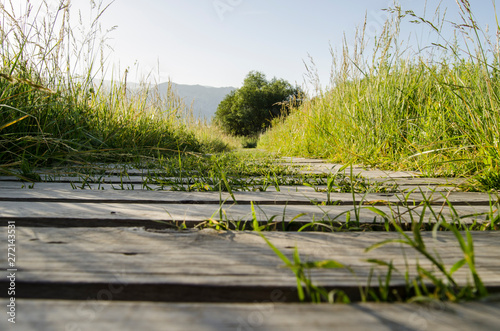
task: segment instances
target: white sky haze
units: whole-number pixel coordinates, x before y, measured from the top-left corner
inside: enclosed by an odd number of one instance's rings
[[[331,64],[330,45],[340,51],[344,32],[349,43],[353,42],[356,27],[362,25],[366,14],[370,37],[380,33],[386,13],[382,11],[394,2],[388,0],[173,0],[114,0],[100,19],[103,31],[118,26],[109,33],[107,42],[112,48],[107,64],[115,76],[129,68],[129,81],[143,80],[149,72],[156,82],[163,82],[169,79],[176,83],[239,87],[247,73],[252,70],[262,71],[268,78],[277,77],[299,85],[304,84],[305,62],[309,63],[308,54],[314,59],[322,84],[328,84]],[[496,26],[492,0],[470,0],[473,10],[481,26]],[[431,20],[439,3],[448,10],[448,20],[458,20],[458,7],[455,0],[428,0],[425,15]],[[435,40],[428,40],[428,29],[421,25],[409,24],[404,26],[402,36],[409,33],[419,38],[422,45]],[[89,22],[90,0],[72,0],[72,18],[76,19],[81,9],[84,21]],[[402,9],[411,9],[423,16],[426,1],[422,0],[399,0]],[[59,1],[47,0],[57,6]]]

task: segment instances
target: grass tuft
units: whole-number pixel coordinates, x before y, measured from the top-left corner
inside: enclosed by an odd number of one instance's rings
[[[53,13],[50,9],[50,4],[43,0],[37,9],[29,2],[24,7],[24,12],[16,13],[13,3],[0,4],[0,36],[2,47],[0,58],[0,164],[4,169],[11,164],[29,163],[31,168],[62,163],[133,161],[141,157],[154,157],[178,152],[220,152],[238,146],[231,138],[220,135],[217,130],[206,124],[196,122],[189,116],[190,111],[171,89],[165,94],[160,94],[156,87],[142,82],[137,89],[127,85],[127,69],[121,79],[108,82],[96,77],[104,77],[106,72],[106,34],[101,31],[99,19],[109,6],[100,1],[91,3],[94,16],[91,26],[86,29],[83,25],[75,27],[70,25],[71,6],[65,0]],[[76,36],[76,31],[81,32],[81,36]]]
[[[264,134],[259,143],[260,148],[291,155],[328,158],[344,164],[357,163],[389,169],[418,170],[430,175],[467,176],[488,171],[498,171],[500,166],[500,49],[497,41],[492,41],[476,22],[467,2],[458,1],[459,10],[462,14],[463,22],[448,24],[445,18],[436,11],[437,22],[432,22],[409,11],[404,11],[398,6],[389,9],[390,16],[381,34],[374,42],[371,51],[366,50],[369,40],[365,39],[366,31],[362,30],[358,33],[357,46],[354,50],[345,46],[340,54],[333,52],[332,80],[328,89],[319,91],[315,97],[294,108],[289,116],[275,121],[273,127]],[[445,41],[417,51],[412,51],[411,45],[399,40],[400,27],[407,20],[426,25],[441,40],[449,34],[448,27],[456,33],[457,39]]]

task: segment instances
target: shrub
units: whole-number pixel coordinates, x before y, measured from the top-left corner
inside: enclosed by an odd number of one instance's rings
[[[284,80],[274,78],[269,82],[263,73],[252,71],[247,75],[241,88],[230,93],[226,97],[219,105],[216,113],[215,120],[224,130],[231,134],[239,136],[248,136],[257,134],[263,131],[270,126],[272,119],[288,113],[288,107],[285,106],[290,102],[297,99],[301,93],[299,87],[292,87],[291,84]]]

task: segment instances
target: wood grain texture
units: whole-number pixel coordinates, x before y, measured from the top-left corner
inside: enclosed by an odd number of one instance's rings
[[[212,229],[176,231],[169,229],[184,224],[191,227],[205,223],[208,218],[220,222],[220,200],[224,201],[223,220],[251,220],[250,203],[255,201],[258,221],[264,223],[274,216],[288,224],[295,216],[304,213],[295,223],[303,224],[326,217],[345,223],[347,210],[354,220],[354,204],[361,208],[360,219],[361,223],[371,223],[377,215],[368,209],[371,205],[389,215],[402,215],[402,221],[410,221],[408,208],[400,207],[405,198],[417,205],[423,200],[422,194],[356,194],[331,194],[329,198],[337,206],[315,206],[328,200],[327,194],[304,186],[269,187],[267,192],[235,192],[236,205],[229,193],[207,192],[173,192],[170,186],[143,185],[145,172],[140,169],[128,169],[128,176],[120,176],[120,165],[107,170],[106,175],[83,179],[69,174],[48,174],[54,182],[26,183],[6,177],[0,179],[0,242],[7,242],[6,224],[10,219],[16,221],[16,278],[17,328],[24,330],[266,330],[495,330],[500,323],[500,305],[498,301],[457,304],[434,303],[430,306],[400,304],[297,305],[296,280],[294,274],[256,232],[219,232]],[[401,291],[405,284],[405,273],[415,277],[417,264],[441,276],[428,260],[408,247],[392,244],[365,253],[366,248],[384,240],[400,238],[398,233],[375,232],[324,233],[264,232],[265,236],[291,260],[296,247],[303,261],[336,260],[347,268],[311,270],[310,276],[316,285],[343,290],[355,301],[360,299],[359,286],[366,286],[373,270],[372,289],[377,287],[379,276],[383,281],[388,269],[369,262],[370,258],[392,262],[397,271],[392,276],[390,288]],[[467,223],[475,218],[483,220],[484,216],[464,217],[490,211],[490,204],[498,200],[498,195],[452,192],[464,179],[418,178],[418,173],[369,170],[356,166],[352,173],[364,175],[371,182],[399,185],[399,189],[422,191],[437,213],[441,211],[450,219],[442,191]],[[473,232],[477,271],[490,292],[500,292],[500,232]],[[429,251],[438,255],[448,269],[463,257],[452,233],[438,232],[436,237],[425,231],[423,237]],[[296,166],[303,173],[334,173],[342,167],[319,159],[283,159],[284,164]],[[459,284],[464,285],[472,280],[466,265],[454,274]],[[7,270],[7,256],[0,254],[0,268]],[[0,291],[1,303],[6,307],[7,291]],[[415,219],[422,213],[422,207],[411,209]],[[0,322],[0,330],[10,326],[4,317]],[[0,283],[5,288],[9,279],[4,277]]]
[[[194,226],[209,219],[219,221],[249,221],[253,220],[251,206],[247,204],[234,204],[227,202],[220,206],[216,204],[186,204],[166,203],[162,204],[126,203],[94,203],[54,202],[22,202],[0,201],[0,225],[5,226],[7,220],[17,220],[21,226],[66,226],[70,227],[81,226],[93,227],[98,226],[135,226],[162,227],[161,222],[186,222],[187,226]],[[356,221],[355,208],[349,205],[331,206],[299,205],[260,205],[255,206],[257,220],[263,224],[271,221],[280,222],[293,222],[299,224],[305,224],[315,221],[346,223],[348,213],[351,221]],[[417,221],[422,213],[425,222],[435,222],[436,218],[428,208],[424,211],[423,207],[414,207],[410,209],[403,207],[377,206],[377,210],[401,223],[411,223],[412,218]],[[453,212],[447,207],[435,206],[434,211],[443,215],[450,221],[455,211],[461,218],[460,222],[469,223],[474,221],[485,222],[486,215],[490,210],[490,206],[456,206]],[[384,218],[372,210],[368,205],[357,206],[359,223],[369,224],[373,223],[384,224]]]
[[[181,301],[198,302],[212,301],[231,302],[252,302],[256,300],[263,300],[276,290],[286,293],[287,301],[296,301],[295,291],[296,283],[294,275],[255,232],[220,232],[209,230],[177,232],[173,231],[146,231],[140,228],[63,229],[43,228],[19,228],[17,235],[18,255],[17,296],[21,298],[85,299],[90,295],[96,295],[100,290],[121,289],[113,295],[116,300],[162,301],[177,302]],[[429,262],[411,249],[395,243],[366,253],[364,249],[385,239],[399,238],[398,234],[381,232],[363,233],[289,233],[265,232],[266,237],[290,259],[296,246],[303,261],[333,259],[351,268],[353,272],[345,268],[312,270],[311,277],[316,284],[332,289],[343,289],[355,300],[359,294],[358,287],[367,285],[367,279],[373,267],[376,277],[385,275],[386,269],[367,262],[370,257],[392,261],[398,272],[394,274],[390,284],[395,288],[401,288],[405,282],[406,264],[410,265],[410,274],[414,275],[417,258],[422,267],[433,269]],[[497,257],[500,250],[500,232],[474,232],[477,269],[485,285],[496,291],[500,285],[500,262]],[[436,251],[448,268],[461,258],[460,250],[452,233],[440,232],[435,240],[430,233],[422,233],[429,251]],[[471,277],[465,266],[454,274],[457,280],[463,286]],[[0,268],[6,269],[7,258],[3,255],[0,259]],[[6,240],[6,231],[0,235],[2,241]]]
[[[132,190],[70,190],[48,188],[44,190],[10,189],[0,189],[0,201],[33,202],[116,203],[146,203],[153,204],[158,203],[217,204],[221,201],[232,201],[231,195],[226,192],[186,192],[164,191]],[[442,205],[447,200],[454,205],[487,205],[498,200],[498,196],[493,194],[460,192],[440,193],[441,192],[429,193],[413,193],[409,194],[393,193],[354,194],[355,201],[351,193],[330,193],[329,198],[331,202],[336,202],[340,205],[349,205],[363,201],[365,205],[370,204],[378,205],[385,203],[395,205],[409,204],[410,205],[422,203],[424,199],[433,205]],[[288,191],[280,192],[275,191],[259,192],[233,192],[238,204],[248,204],[253,201],[262,204],[299,205],[315,204],[329,201],[327,192],[316,192],[312,190],[297,192]]]
[[[444,331],[469,330],[488,331],[497,329],[500,324],[500,302],[479,303],[419,305],[415,304],[384,304],[318,305],[285,304],[269,299],[251,304],[205,304],[134,302],[118,302],[104,299],[96,301],[32,300],[18,299],[19,316],[16,325],[16,329],[30,331],[74,330],[89,331],[114,330],[224,331],[286,331],[361,330],[384,331],[391,330],[414,331],[437,330]],[[0,321],[0,328],[6,330],[12,327],[3,317]]]
[[[64,190],[120,190],[129,191],[134,190],[179,191],[180,185],[166,185],[122,183],[109,184],[95,183],[81,183],[39,182],[33,183],[17,181],[0,181],[0,189],[5,189],[9,190],[14,189],[39,190],[51,190],[55,189]],[[450,192],[457,191],[456,185],[450,184],[421,184],[410,182],[404,182],[399,184],[395,192],[404,192],[406,193],[422,191],[427,194],[435,192]],[[315,192],[315,189],[326,191],[326,185],[318,185],[314,188],[306,186],[290,186],[279,186],[280,192]],[[261,191],[276,192],[277,190],[274,186],[264,187],[264,185],[257,185],[239,189],[234,186],[233,191],[247,191],[250,189],[256,192]],[[189,189],[189,185],[184,185],[185,190]],[[393,185],[391,181],[388,185]]]
[[[152,184],[164,182],[171,183],[182,183],[188,181],[186,173],[183,178],[175,177],[167,177],[152,175],[125,175],[121,176],[111,175],[97,175],[75,176],[40,174],[40,182],[78,183],[98,183],[107,184],[111,183],[115,184],[126,183],[140,184],[144,182],[148,182]],[[455,186],[466,182],[465,178],[421,178],[409,176],[384,176],[385,172],[370,170],[370,171],[358,173],[369,182],[379,182],[391,184],[403,185],[450,185]],[[18,177],[12,176],[0,176],[0,181],[5,182],[16,182],[21,181]],[[249,183],[266,179],[263,177],[251,176],[246,178]],[[285,176],[284,179],[291,178],[295,178],[292,176]],[[237,177],[240,182],[244,178]],[[322,172],[317,173],[322,175]],[[230,175],[228,178],[231,179]]]

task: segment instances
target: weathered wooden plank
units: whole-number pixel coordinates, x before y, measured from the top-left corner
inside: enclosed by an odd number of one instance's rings
[[[320,164],[328,162],[327,160],[323,159],[314,158],[294,157],[290,157],[284,156],[286,157],[282,157],[276,162],[282,162],[288,164],[315,164],[319,163]],[[355,165],[354,165],[354,167],[359,167]]]
[[[345,330],[349,331],[368,330],[376,331],[399,330],[415,331],[426,330],[454,331],[459,330],[497,330],[500,323],[500,302],[475,302],[460,304],[436,303],[429,305],[407,304],[373,304],[329,305],[280,304],[280,292],[275,295],[263,301],[250,304],[203,304],[144,302],[117,302],[104,296],[98,301],[30,300],[22,299],[16,300],[19,313],[16,320],[16,328],[28,331],[78,330],[84,331],[105,330],[118,330],[221,331],[258,331],[302,331]],[[0,321],[0,328],[6,330],[12,327],[4,316]],[[2,306],[7,304],[3,299]]]
[[[36,190],[55,189],[78,190],[156,190],[161,190],[165,191],[174,190],[179,191],[181,185],[171,186],[173,185],[136,184],[118,183],[120,184],[84,183],[73,183],[41,182],[31,183],[16,181],[0,181],[0,189],[32,189]],[[440,185],[426,184],[422,185],[404,184],[397,187],[395,192],[424,192],[424,193],[456,191],[456,186],[450,185]],[[318,185],[314,187],[302,186],[287,186],[283,185],[278,188],[282,192],[305,192],[326,191],[326,185]],[[277,191],[277,188],[273,186],[255,185],[251,185],[243,188],[232,187],[233,191],[251,190],[256,192],[259,191]],[[189,185],[184,185],[185,189],[189,190]]]
[[[147,181],[148,179],[152,179],[155,177],[148,177],[147,175],[141,176],[120,176],[98,175],[87,176],[87,175],[74,176],[58,175],[51,175],[41,174],[39,180],[42,182],[71,183],[90,183],[97,184],[95,183],[108,184],[118,184],[122,183],[135,184],[140,184]],[[0,181],[8,182],[11,181],[20,181],[19,177],[11,176],[0,176]],[[167,177],[162,180],[175,181],[180,181],[180,178],[171,177]]]
[[[282,204],[295,205],[314,204],[330,202],[336,202],[340,205],[350,205],[358,203],[377,205],[384,204],[406,204],[410,205],[422,203],[424,200],[433,205],[441,205],[448,200],[454,205],[489,205],[497,202],[498,196],[494,194],[461,192],[439,193],[428,192],[423,194],[419,193],[404,194],[398,193],[376,193],[364,194],[358,193],[353,196],[351,193],[330,193],[329,195],[325,192],[284,192],[268,191],[266,192],[234,192],[234,197],[239,204],[247,204],[252,201],[261,204]],[[231,195],[226,192],[175,192],[169,191],[125,190],[61,190],[55,189],[37,190],[15,189],[0,189],[0,201],[37,202],[55,202],[136,203],[188,203],[213,204],[222,201],[233,201]]]
[[[36,190],[51,190],[55,189],[64,190],[135,190],[146,189],[143,185],[131,184],[111,184],[73,183],[45,182],[37,182],[33,183],[16,181],[0,181],[0,189],[10,190],[13,189]],[[162,189],[157,185],[149,185],[150,189]],[[170,189],[168,186],[164,189]]]
[[[283,263],[256,232],[219,232],[212,230],[177,232],[151,232],[139,228],[67,229],[39,228],[18,228],[17,239],[18,251],[17,255],[16,296],[20,298],[31,298],[86,299],[103,289],[122,288],[113,298],[117,300],[180,301],[200,302],[211,301],[251,302],[268,298],[273,291],[278,289],[288,296],[287,301],[294,301],[295,278],[291,270],[282,267]],[[392,262],[397,270],[392,277],[390,285],[396,288],[404,286],[406,265],[410,266],[410,275],[415,275],[417,260],[422,268],[431,268],[430,262],[412,250],[393,244],[365,253],[365,248],[382,240],[400,237],[395,233],[287,233],[265,232],[266,237],[290,259],[296,246],[304,261],[334,259],[352,269],[353,273],[346,269],[311,270],[311,277],[316,284],[332,289],[342,289],[351,295],[354,300],[359,296],[358,286],[365,286],[371,268],[375,270],[375,277],[385,275],[386,269],[366,262],[368,258],[377,258]],[[500,232],[474,232],[477,270],[485,284],[491,289],[497,290],[500,286],[500,262],[497,257],[500,246]],[[439,232],[436,239],[432,239],[432,233],[422,233],[429,252],[437,252],[448,269],[463,256],[452,233]],[[453,274],[458,283],[463,285],[470,281],[469,270],[465,267]],[[0,268],[7,269],[7,256],[0,256]],[[5,241],[7,234],[4,230],[0,236]],[[0,292],[0,297],[7,294]]]
[[[337,173],[342,173],[348,175],[352,172],[355,175],[361,175],[367,178],[412,178],[421,176],[420,172],[410,171],[386,171],[373,168],[356,165],[341,170],[345,165],[335,163],[331,163],[326,160],[320,159],[314,159],[295,157],[283,157],[281,162],[276,162],[280,164],[294,166],[302,173],[322,174]]]
[[[76,184],[80,183],[99,184],[134,184],[149,183],[153,184],[158,183],[174,183],[178,184],[192,182],[189,175],[187,174],[182,177],[169,177],[150,175],[152,176],[144,175],[125,176],[93,175],[72,176],[56,175],[41,175],[39,182],[72,183]],[[392,185],[405,186],[409,185],[422,186],[456,186],[467,182],[466,178],[423,178],[401,177],[392,177],[388,176],[384,177],[377,172],[367,176],[363,175],[364,179],[370,183],[384,183],[388,185]],[[255,176],[241,178],[234,178],[239,182],[244,183],[245,181],[250,184],[266,180],[267,178]],[[18,178],[12,176],[0,176],[0,182],[24,182]],[[293,176],[285,176],[284,179],[293,179]],[[198,177],[193,178],[198,179]]]
[[[15,189],[32,190],[100,190],[122,190],[126,191],[137,190],[144,190],[149,191],[153,190],[158,191],[180,191],[181,185],[178,185],[174,187],[172,185],[136,184],[115,184],[71,183],[41,182],[31,183],[16,181],[0,181],[0,190],[11,190]],[[280,186],[280,192],[315,192],[314,188],[306,186]],[[255,192],[264,191],[271,191],[276,192],[277,190],[275,186],[253,185],[248,187],[246,191],[251,189]],[[326,189],[326,186],[317,186],[316,190]],[[189,185],[184,185],[185,190],[189,190]],[[232,187],[233,191],[238,191],[238,187]]]
[[[8,220],[16,220],[23,226],[87,227],[102,226],[142,226],[160,228],[169,227],[171,222],[185,222],[186,226],[191,227],[210,219],[218,221],[253,221],[251,206],[247,204],[233,204],[227,201],[224,205],[214,204],[178,204],[172,203],[164,204],[112,203],[76,203],[54,202],[20,202],[0,201],[0,224],[5,226]],[[309,223],[313,221],[338,222],[346,222],[348,212],[352,221],[356,221],[356,212],[360,223],[375,223],[384,224],[384,219],[377,213],[367,208],[371,206],[362,206],[355,211],[355,207],[346,205],[334,206],[299,205],[260,205],[255,208],[257,220],[263,224],[271,221],[288,223],[292,221],[297,225]],[[423,207],[413,207],[409,209],[405,207],[375,206],[379,210],[399,222],[408,223],[413,219],[418,220],[423,211]],[[486,218],[486,213],[490,212],[490,206],[456,206],[455,210],[461,218],[461,222],[468,223],[476,220],[482,223]],[[445,218],[451,221],[454,214],[449,207],[442,207],[436,206],[433,212],[442,214]],[[431,210],[426,208],[424,222],[436,222]]]
[[[34,183],[12,182],[4,182],[0,181],[0,190],[11,190],[15,189],[32,190],[97,190],[101,191],[106,190],[120,190],[129,191],[133,190],[158,191],[189,191],[189,185],[184,185],[184,190],[181,190],[181,185],[171,186],[173,185],[133,184],[118,184],[66,183],[40,182]],[[442,192],[446,193],[451,192],[458,192],[456,186],[434,185],[399,185],[395,191],[384,191],[390,193],[404,192],[407,193],[414,192],[430,194],[434,192],[438,194]],[[318,185],[314,187],[304,186],[279,186],[279,192],[326,192],[326,185]],[[258,192],[278,192],[276,186],[253,185],[246,187],[232,187],[233,192],[243,191]]]
[[[87,183],[94,184],[98,183],[107,184],[116,184],[125,183],[140,184],[144,182],[155,183],[159,182],[178,183],[185,183],[189,181],[189,174],[182,177],[169,177],[140,175],[128,176],[101,176],[97,175],[89,176],[72,176],[50,175],[41,175],[39,182],[77,183]],[[381,177],[377,175],[364,178],[369,182],[385,183],[393,185],[432,185],[436,186],[441,185],[455,185],[467,182],[462,178],[411,178],[399,177],[389,178]],[[23,181],[16,177],[12,176],[0,176],[0,182],[12,182]],[[249,183],[267,179],[263,177],[252,176],[244,179]],[[236,178],[238,181],[243,182],[244,178]],[[290,175],[283,178],[295,178]]]
[[[162,169],[149,169],[132,167],[130,164],[97,164],[87,166],[67,168],[46,169],[42,169],[35,171],[41,175],[56,176],[63,174],[75,176],[79,175],[84,176],[88,173],[122,176],[143,176],[149,174],[161,174],[165,171]],[[284,166],[288,166],[298,170],[302,173],[329,174],[334,173],[341,173],[349,175],[351,171],[351,167],[348,167],[341,171],[339,170],[344,166],[341,164],[329,162],[323,159],[297,158],[283,157],[273,163]],[[367,176],[367,178],[412,178],[421,176],[420,172],[412,171],[385,171],[373,168],[353,164],[352,169],[352,173],[356,175],[362,174]]]
[[[460,178],[400,178],[380,178],[374,177],[376,178],[369,178],[368,181],[372,183],[379,183],[394,184],[400,186],[407,186],[412,185],[419,186],[417,185],[424,186],[451,186],[455,187],[462,184],[466,183],[468,179]]]
[[[415,172],[395,171],[386,171],[374,169],[366,169],[359,167],[353,168],[352,170],[349,168],[339,171],[342,166],[333,164],[312,164],[307,166],[302,164],[298,171],[299,173],[308,174],[315,174],[319,175],[324,174],[333,174],[340,173],[348,176],[352,175],[357,176],[361,176],[365,178],[372,179],[388,178],[393,179],[399,179],[410,178],[408,179],[419,177],[420,174]]]

